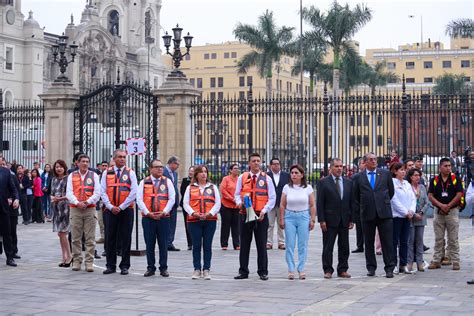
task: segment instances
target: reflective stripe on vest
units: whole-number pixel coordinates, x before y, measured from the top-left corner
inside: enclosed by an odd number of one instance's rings
[[[81,175],[78,169],[72,173],[72,180],[73,192],[75,196],[79,202],[85,202],[93,195],[94,191],[95,182],[94,178],[94,174],[92,171],[88,170],[83,180],[81,179]],[[90,207],[95,207],[95,203],[87,206]],[[71,207],[77,207],[73,204],[70,204]]]
[[[163,176],[159,179],[159,183],[158,188],[155,186],[150,176],[144,179],[144,183],[143,200],[149,212],[154,213],[162,213],[168,202],[169,198],[169,192],[167,182],[167,178]],[[169,213],[163,216],[167,217],[171,217]]]
[[[268,186],[266,173],[262,172],[259,173],[256,179],[256,183],[255,188],[252,181],[252,177],[249,171],[242,174],[242,188],[240,193],[242,201],[244,200],[244,196],[248,194],[251,198],[253,208],[258,216],[260,212],[268,202]],[[245,207],[240,210],[240,214],[246,214]]]
[[[200,186],[190,185],[190,198],[189,203],[191,208],[196,212],[203,214],[209,213],[215,204],[215,193],[214,186],[210,186],[204,189],[202,195],[199,187]],[[200,220],[192,216],[188,216],[188,222],[196,222]],[[217,220],[217,214],[207,219],[208,220]]]
[[[125,201],[129,195],[131,191],[131,186],[132,184],[130,174],[132,169],[125,167],[122,172],[119,180],[117,177],[114,168],[108,168],[106,176],[106,190],[109,200],[112,205],[117,207],[121,205]],[[131,203],[128,207],[133,207],[135,203]]]

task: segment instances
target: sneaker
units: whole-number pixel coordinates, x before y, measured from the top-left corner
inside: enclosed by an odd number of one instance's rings
[[[441,265],[446,266],[451,265],[452,263],[450,258],[448,257],[444,257],[441,261]]]
[[[460,263],[458,262],[454,262],[452,263],[453,267],[452,265],[452,270],[460,270]]]
[[[204,270],[203,273],[203,278],[206,280],[211,280],[210,271],[208,270]]]
[[[437,269],[441,268],[441,264],[437,262],[432,262],[428,265],[428,269]]]
[[[399,268],[396,266],[393,271],[393,275],[394,274],[398,275],[399,273]]]
[[[425,259],[423,262],[423,268],[426,269],[427,269],[429,265],[427,261]]]
[[[192,275],[192,279],[199,279],[201,276],[201,271],[199,270],[194,270],[193,274]]]

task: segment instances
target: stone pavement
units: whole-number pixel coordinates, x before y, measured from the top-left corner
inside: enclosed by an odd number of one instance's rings
[[[250,264],[251,274],[249,280],[232,280],[238,269],[238,252],[233,250],[222,251],[219,246],[219,225],[213,242],[212,281],[191,280],[192,260],[190,251],[171,252],[169,256],[169,279],[158,276],[143,278],[146,267],[146,257],[132,257],[131,273],[125,277],[119,274],[102,275],[106,259],[95,260],[96,268],[94,273],[74,272],[69,269],[56,267],[60,257],[59,241],[49,224],[19,225],[19,247],[22,258],[15,269],[4,265],[5,256],[1,256],[0,271],[0,315],[30,314],[53,315],[97,314],[130,315],[175,314],[196,315],[267,314],[290,315],[373,315],[474,315],[474,286],[465,284],[467,280],[474,278],[474,237],[470,219],[462,219],[460,233],[461,257],[461,271],[452,271],[450,267],[409,275],[399,275],[387,280],[383,275],[381,256],[378,256],[379,266],[377,278],[366,278],[364,254],[351,254],[349,261],[352,278],[347,280],[335,278],[328,280],[322,279],[321,258],[321,233],[319,228],[311,234],[309,257],[306,271],[309,279],[290,281],[286,280],[286,266],[283,250],[269,250],[269,281],[260,281],[256,273],[256,250],[252,250]],[[178,216],[177,246],[183,248],[185,244],[182,216]],[[425,233],[425,244],[433,247],[433,231],[431,219]],[[355,245],[355,231],[351,231],[351,246]],[[431,260],[431,249],[424,259]],[[143,248],[143,240],[140,235],[140,244]],[[98,245],[99,252],[104,248]]]

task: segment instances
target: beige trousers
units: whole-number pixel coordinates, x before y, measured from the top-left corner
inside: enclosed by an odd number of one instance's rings
[[[285,243],[284,230],[281,229],[279,225],[280,215],[279,207],[275,207],[268,214],[269,225],[267,233],[267,244],[272,244],[273,246],[274,232],[274,227],[277,226],[278,245],[284,245]]]
[[[70,211],[70,216],[72,253],[74,261],[82,264],[83,259],[82,256],[82,236],[85,235],[85,246],[86,250],[85,255],[85,264],[93,264],[95,247],[95,234],[97,218],[95,207],[84,209],[79,209],[71,206]]]
[[[434,207],[434,216],[433,225],[435,237],[435,242],[433,258],[433,262],[440,263],[444,255],[445,237],[445,232],[447,232],[447,243],[446,252],[450,257],[452,262],[460,263],[458,234],[459,230],[459,209],[455,208],[451,209],[448,215],[442,215],[438,214],[438,209]]]

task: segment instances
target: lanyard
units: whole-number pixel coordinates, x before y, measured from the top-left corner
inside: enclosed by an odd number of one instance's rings
[[[446,185],[446,189],[444,186],[444,182],[441,178],[441,181],[442,193],[446,193],[449,186],[449,178],[447,181],[448,183]]]

